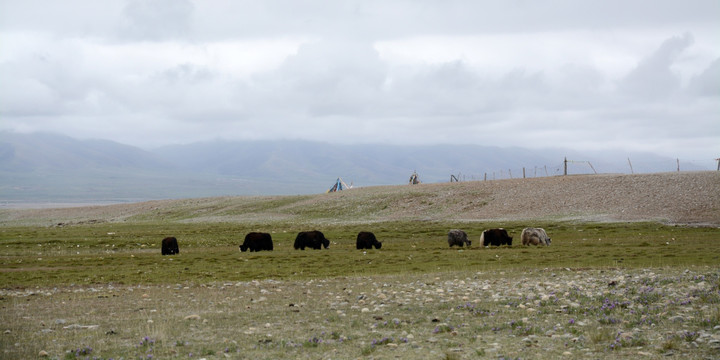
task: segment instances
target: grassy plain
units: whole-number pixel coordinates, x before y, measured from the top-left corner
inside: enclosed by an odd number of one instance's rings
[[[270,226],[223,223],[190,224],[174,223],[114,223],[45,227],[0,227],[0,284],[1,288],[112,283],[127,284],[208,283],[220,281],[245,281],[263,279],[307,279],[328,277],[452,271],[519,270],[529,268],[623,267],[636,268],[648,267],[709,265],[720,264],[720,252],[707,249],[717,249],[720,230],[706,227],[668,226],[655,223],[578,223],[565,222],[541,224],[553,238],[552,246],[545,248],[524,248],[518,244],[522,223],[502,223],[516,239],[513,247],[483,248],[479,246],[479,235],[483,229],[500,225],[495,223],[454,223],[411,221],[350,225],[326,225],[319,228],[331,242],[330,248],[322,251],[295,251],[292,246],[296,232],[315,228],[311,226],[298,228],[290,224],[274,224]],[[276,249],[272,252],[241,253],[238,247],[246,233],[252,231],[271,231]],[[356,233],[365,230],[373,231],[383,243],[383,249],[364,252],[354,250]],[[453,228],[463,228],[475,242],[471,248],[447,248],[446,232]],[[159,256],[160,240],[166,236],[177,236],[182,252],[177,256]]]
[[[660,225],[656,223],[542,223],[554,240],[551,247],[524,247],[517,244],[522,222],[503,223],[410,221],[318,226],[332,242],[329,250],[292,250],[295,233],[316,227],[312,225],[148,222],[143,221],[38,227],[12,226],[0,227],[0,279],[3,331],[0,358],[23,359],[43,357],[60,359],[239,358],[406,358],[425,359],[607,357],[643,355],[647,359],[677,354],[689,358],[704,358],[720,355],[720,350],[692,343],[699,340],[712,341],[720,320],[720,253],[717,246],[720,232],[717,228]],[[272,231],[275,251],[242,254],[237,247],[247,231]],[[480,248],[477,242],[482,229],[502,225],[516,238],[514,247]],[[354,236],[361,230],[372,230],[384,244],[381,250],[355,251]],[[448,248],[445,235],[450,228],[464,228],[474,242],[471,248]],[[178,237],[182,253],[175,256],[160,256],[160,240],[169,234]],[[608,300],[624,306],[624,310],[602,310]],[[641,291],[656,287],[649,300]],[[615,280],[622,284],[615,290],[606,286]],[[676,322],[671,316],[693,314]],[[706,287],[695,289],[701,277]]]

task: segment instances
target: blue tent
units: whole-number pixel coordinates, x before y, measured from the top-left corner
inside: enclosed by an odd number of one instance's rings
[[[339,191],[351,188],[353,186],[349,186],[339,177],[338,177],[335,184],[327,191],[327,193]]]

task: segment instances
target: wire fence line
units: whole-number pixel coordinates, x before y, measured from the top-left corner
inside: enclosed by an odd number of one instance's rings
[[[613,162],[564,159],[557,163],[549,165],[518,166],[486,171],[481,173],[462,173],[450,174],[450,182],[463,181],[479,181],[556,176],[567,175],[596,174],[607,174],[614,173],[629,174],[675,172],[708,171],[720,171],[720,159],[682,159],[678,158],[666,160],[641,160],[635,161],[628,157],[625,162]]]

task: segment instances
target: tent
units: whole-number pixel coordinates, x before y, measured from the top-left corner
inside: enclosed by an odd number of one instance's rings
[[[413,185],[415,184],[419,184],[421,183],[419,179],[419,177],[416,171],[414,171],[409,180],[409,184]]]
[[[339,191],[352,188],[352,185],[348,186],[340,177],[338,177],[335,183],[327,192],[327,193]]]

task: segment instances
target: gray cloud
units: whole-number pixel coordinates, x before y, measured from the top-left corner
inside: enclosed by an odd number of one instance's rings
[[[157,40],[174,39],[184,37],[191,33],[192,17],[194,6],[189,0],[129,0],[125,6],[123,13],[125,22],[123,29],[123,36],[128,36],[133,39],[146,40]]]
[[[554,0],[549,2],[399,1],[324,2],[268,1],[109,1],[100,6],[93,2],[29,2],[0,2],[0,117],[0,129],[60,131],[75,136],[108,138],[145,146],[216,138],[247,139],[292,138],[346,142],[438,143],[455,142],[538,147],[563,146],[592,149],[627,147],[672,155],[715,156],[720,151],[717,115],[720,111],[718,34],[720,6],[716,1],[675,2],[613,1],[593,3]],[[56,10],[63,22],[50,15]]]
[[[664,41],[658,50],[650,56],[642,60],[635,69],[630,72],[621,85],[623,89],[630,92],[634,95],[643,98],[662,98],[673,94],[680,90],[681,81],[680,76],[672,71],[671,67],[679,55],[691,45],[693,41],[693,37],[687,33],[681,37],[673,37]]]
[[[691,80],[689,87],[693,93],[701,96],[712,97],[716,97],[720,96],[720,57],[714,61],[701,73],[694,76]]]

